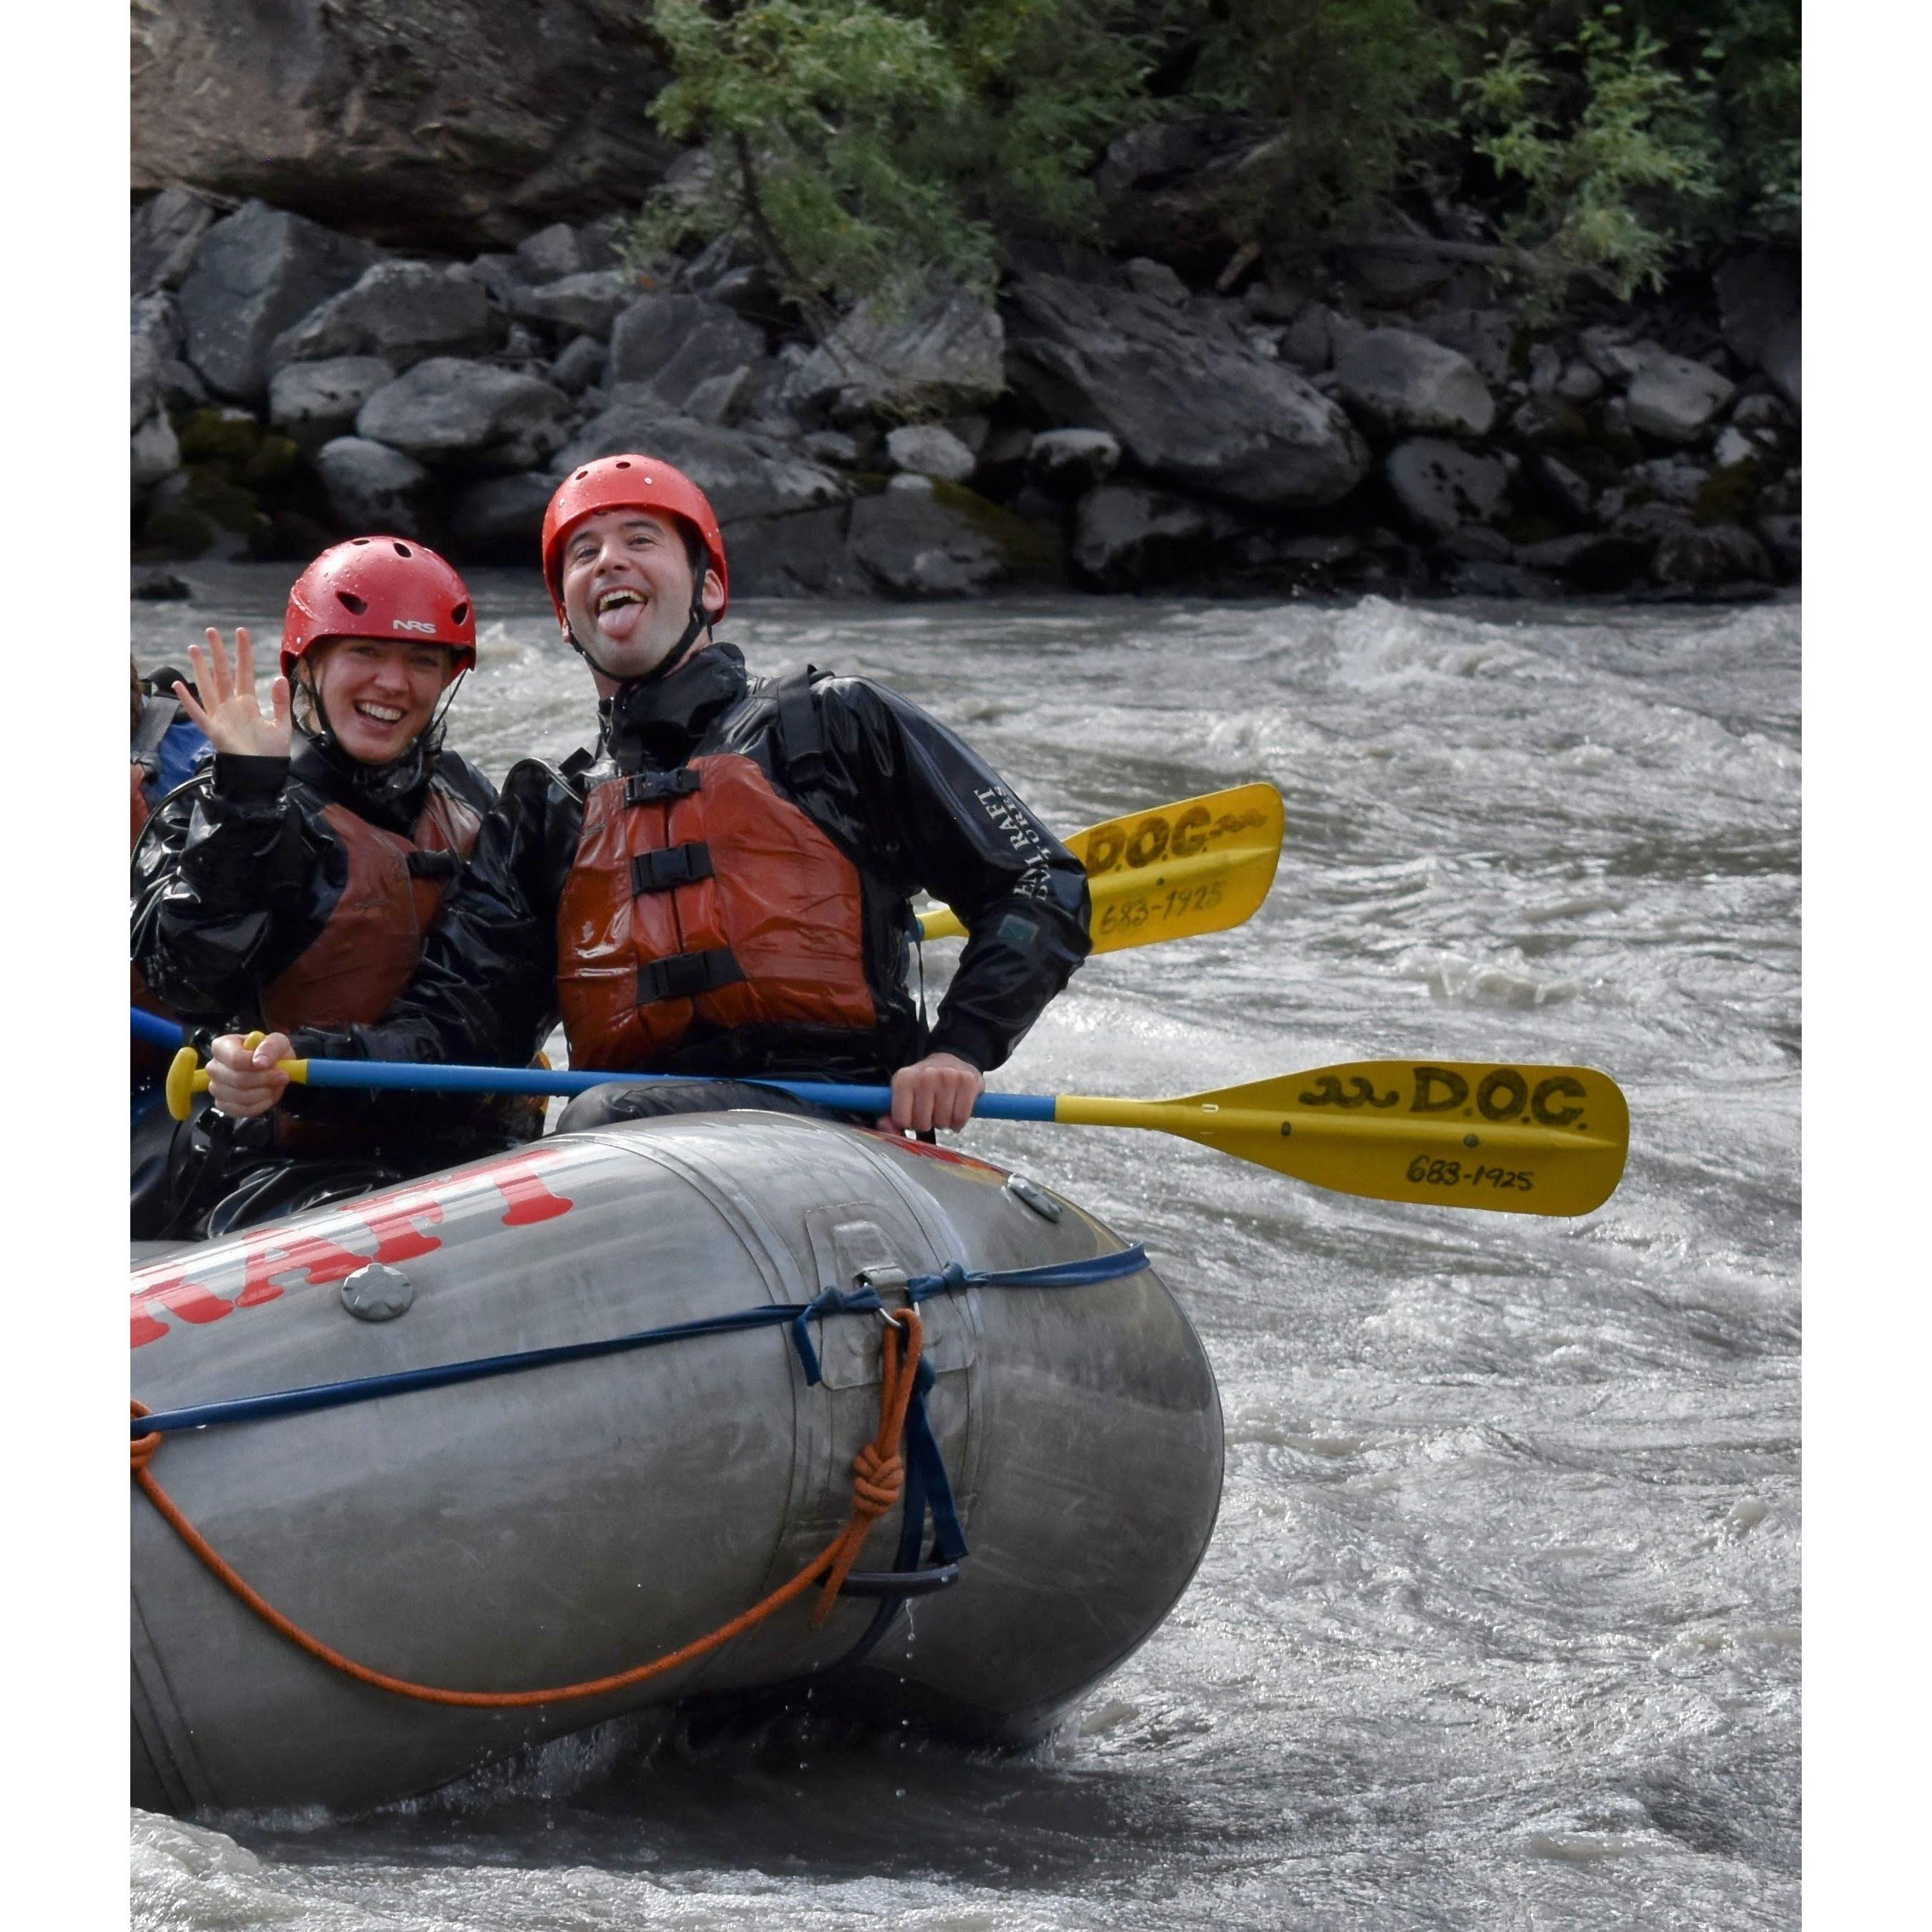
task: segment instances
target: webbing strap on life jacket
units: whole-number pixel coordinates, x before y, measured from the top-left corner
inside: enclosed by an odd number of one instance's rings
[[[656,849],[634,856],[632,863],[633,896],[640,896],[714,876],[714,866],[707,842],[689,842],[678,845]]]
[[[625,800],[627,806],[661,803],[697,794],[701,787],[701,774],[687,766],[668,772],[635,773],[626,780]]]
[[[690,999],[744,980],[746,976],[731,947],[727,946],[668,956],[638,969],[637,1004],[641,1007],[666,999]]]
[[[784,769],[794,789],[814,785],[823,779],[827,770],[823,723],[812,692],[817,668],[808,664],[777,680],[773,687],[778,747]]]
[[[454,850],[417,848],[408,851],[405,859],[406,869],[412,879],[424,878],[446,882],[454,878],[461,867],[461,856]]]

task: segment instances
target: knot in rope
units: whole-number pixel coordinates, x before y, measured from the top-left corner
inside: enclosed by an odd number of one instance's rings
[[[872,1521],[898,1506],[904,1490],[903,1460],[896,1451],[882,1453],[875,1444],[868,1443],[854,1456],[854,1514]]]
[[[130,1440],[130,1467],[132,1474],[137,1477],[144,1473],[164,1439],[160,1432],[152,1431]],[[131,1416],[137,1418],[150,1414],[148,1407],[136,1400],[130,1399]]]

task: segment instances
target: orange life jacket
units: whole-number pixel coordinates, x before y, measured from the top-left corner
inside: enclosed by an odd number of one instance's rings
[[[376,826],[340,804],[330,803],[320,814],[347,851],[348,878],[325,925],[307,950],[261,992],[260,1006],[264,1026],[285,1032],[298,1027],[373,1023],[409,984],[419,961],[422,941],[448,882],[473,847],[482,820],[474,808],[438,785],[432,785],[422,814],[408,837]]]
[[[856,866],[806,814],[777,793],[760,764],[742,752],[700,755],[674,772],[612,777],[589,793],[574,862],[560,896],[557,928],[557,993],[574,1066],[642,1070],[679,1046],[700,1021],[728,1030],[771,1023],[870,1030],[878,1019],[865,970],[861,881]]]

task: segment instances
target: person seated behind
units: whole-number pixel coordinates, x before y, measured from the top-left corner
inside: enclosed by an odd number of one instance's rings
[[[704,493],[671,466],[633,454],[600,459],[565,479],[544,518],[543,568],[565,640],[587,661],[600,700],[599,746],[555,770],[527,762],[513,770],[409,990],[377,1024],[309,1028],[248,1048],[238,1036],[215,1041],[209,1072],[217,1105],[243,1117],[272,1106],[287,1084],[273,1063],[287,1055],[509,1063],[560,1016],[574,1066],[706,1076],[707,1084],[601,1088],[572,1102],[560,1127],[721,1106],[813,1111],[747,1079],[761,1074],[890,1084],[890,1124],[903,1132],[958,1128],[969,1116],[987,1070],[1000,1065],[1089,950],[1086,874],[992,770],[950,731],[904,698],[868,680],[801,673],[775,682],[751,676],[738,650],[712,634],[729,601],[722,533]],[[912,894],[923,888],[952,905],[971,934],[931,1030],[907,985]]]
[[[256,701],[250,633],[237,630],[232,666],[218,630],[191,650],[200,696],[177,683],[176,697],[214,747],[208,771],[164,802],[136,851],[133,958],[155,994],[192,1025],[280,1028],[375,1020],[411,980],[427,930],[496,796],[487,778],[442,742],[442,717],[457,682],[475,663],[475,623],[470,592],[447,562],[420,544],[382,536],[337,544],[312,562],[291,590],[269,714]],[[133,1204],[136,1235],[224,1231],[492,1152],[536,1130],[532,1109],[399,1096],[314,1095],[288,1116],[247,1132],[204,1113],[175,1130],[163,1179]]]
[[[131,842],[137,844],[155,806],[164,796],[190,778],[197,762],[210,751],[208,740],[171,692],[180,674],[166,668],[144,680],[130,654],[131,712],[130,749]],[[140,1170],[166,1142],[154,1132],[159,1115],[144,1136],[140,1123],[161,1106],[168,1056],[158,1048],[136,1040],[130,1047],[130,1114],[135,1129],[132,1165]],[[137,968],[130,966],[130,1004],[172,1018],[148,988]]]

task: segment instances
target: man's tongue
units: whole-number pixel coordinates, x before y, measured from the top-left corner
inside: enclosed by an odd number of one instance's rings
[[[598,612],[596,622],[600,633],[615,644],[628,641],[644,620],[648,606],[638,601],[622,601]]]

